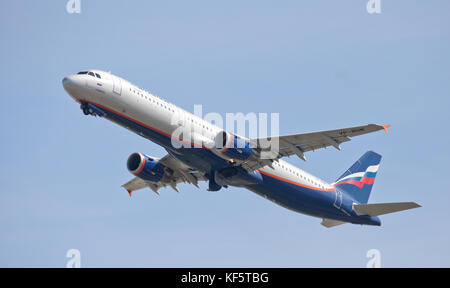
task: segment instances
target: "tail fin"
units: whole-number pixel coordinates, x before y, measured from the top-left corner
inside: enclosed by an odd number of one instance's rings
[[[340,177],[336,181],[334,185],[360,203],[367,203],[369,198],[376,175],[382,156],[372,151],[368,151],[357,161]]]

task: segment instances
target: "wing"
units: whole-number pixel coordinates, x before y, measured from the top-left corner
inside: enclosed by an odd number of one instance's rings
[[[350,141],[352,137],[374,132],[385,129],[386,133],[390,125],[382,125],[370,124],[368,125],[332,130],[282,136],[274,137],[261,138],[250,140],[252,145],[257,148],[262,152],[266,152],[264,159],[256,161],[253,159],[243,164],[243,167],[249,170],[257,169],[269,164],[268,159],[275,160],[286,156],[295,155],[306,161],[305,152],[312,151],[330,146],[340,150],[340,144],[344,142]],[[272,141],[278,141],[279,148],[270,153],[271,147],[269,144]]]
[[[165,170],[165,174],[163,178],[160,182],[153,182],[144,180],[138,177],[136,177],[125,184],[121,186],[127,190],[131,197],[132,192],[138,190],[148,187],[157,194],[159,195],[159,189],[163,187],[169,186],[173,188],[175,191],[179,192],[177,184],[181,182],[186,182],[194,185],[199,188],[198,181],[206,181],[207,179],[204,174],[198,171],[192,170],[191,168],[175,158],[169,154],[164,157],[157,162],[162,164]]]

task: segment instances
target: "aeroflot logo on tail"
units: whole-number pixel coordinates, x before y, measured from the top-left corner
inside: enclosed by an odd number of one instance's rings
[[[337,186],[343,184],[349,184],[357,186],[357,187],[362,188],[366,184],[371,186],[374,182],[379,165],[372,165],[367,168],[365,172],[359,172],[351,174],[340,179],[332,185]]]

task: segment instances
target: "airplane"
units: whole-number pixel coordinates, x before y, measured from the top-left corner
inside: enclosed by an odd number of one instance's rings
[[[87,69],[66,77],[61,81],[65,90],[80,106],[84,114],[96,116],[107,119],[165,148],[168,154],[161,159],[138,152],[130,155],[126,164],[128,169],[135,177],[121,187],[126,189],[131,197],[133,191],[148,188],[160,195],[160,188],[168,186],[179,192],[178,183],[189,183],[199,187],[198,181],[208,181],[208,191],[215,191],[232,186],[245,188],[281,206],[299,213],[323,219],[321,224],[328,228],[347,223],[365,225],[380,226],[381,222],[378,216],[422,206],[414,202],[385,203],[369,204],[368,201],[382,156],[372,151],[368,151],[360,158],[333,183],[328,183],[281,159],[287,156],[295,155],[306,161],[305,153],[332,146],[340,151],[340,144],[351,140],[353,137],[382,130],[388,131],[389,125],[378,125],[374,124],[317,132],[252,139],[246,138],[226,131],[144,90],[122,78],[105,71]],[[269,140],[278,140],[278,148],[271,157],[261,157],[262,153],[269,150],[263,143]],[[174,133],[178,128],[195,126],[195,132],[175,137]],[[174,143],[182,143],[187,145],[174,145]]]

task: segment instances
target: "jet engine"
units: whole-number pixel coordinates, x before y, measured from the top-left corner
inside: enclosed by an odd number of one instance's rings
[[[216,135],[215,140],[215,149],[217,152],[216,154],[225,159],[230,160],[239,160],[244,161],[248,159],[252,154],[253,149],[250,147],[250,143],[246,140],[242,138],[232,134],[225,131],[221,131]]]
[[[159,163],[153,159],[141,153],[134,153],[129,156],[127,163],[127,167],[130,172],[136,176],[142,179],[153,182],[159,182],[163,178],[164,174],[164,166]]]

